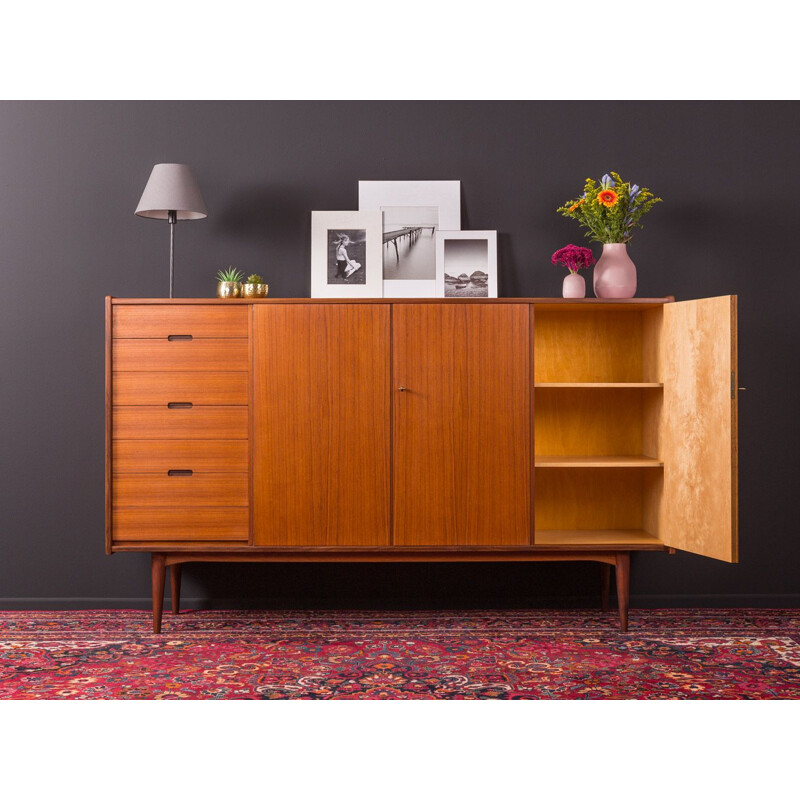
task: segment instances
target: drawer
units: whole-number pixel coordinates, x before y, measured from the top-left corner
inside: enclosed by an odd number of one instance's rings
[[[213,472],[249,472],[248,442],[244,440],[221,441],[207,440],[137,440],[129,439],[114,442],[112,449],[112,472],[117,473],[165,473],[171,469],[193,470],[194,474]]]
[[[237,406],[194,406],[190,408],[170,409],[166,407],[136,406],[117,406],[112,410],[112,439],[233,439],[244,440],[248,439],[249,412],[247,407]]]
[[[246,306],[223,307],[210,305],[176,306],[131,306],[113,306],[112,328],[113,338],[144,338],[165,339],[169,336],[192,336],[196,338],[247,338],[249,333],[248,310]]]
[[[249,500],[249,479],[247,473],[196,474],[188,476],[148,475],[115,475],[113,479],[112,496],[114,509],[131,506],[142,507],[189,507],[230,506],[247,507]]]
[[[247,405],[249,392],[248,381],[248,372],[119,372],[113,375],[112,396],[114,405],[166,405],[174,402],[198,405]]]
[[[247,371],[249,364],[249,342],[245,337],[235,339],[198,339],[170,341],[166,339],[114,339],[112,343],[112,368],[114,372],[131,371]]]
[[[124,508],[114,509],[112,517],[114,542],[157,541],[222,541],[235,540],[245,542],[249,539],[249,510],[245,508],[232,508],[207,507],[186,509],[156,508]]]

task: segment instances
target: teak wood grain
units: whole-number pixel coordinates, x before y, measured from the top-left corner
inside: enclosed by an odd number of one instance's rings
[[[116,406],[113,411],[113,436],[115,441],[119,439],[248,439],[248,408],[244,406],[195,406],[191,408],[177,408],[173,409],[157,406]]]
[[[113,339],[112,356],[113,368],[115,372],[132,371],[138,372],[144,370],[151,372],[201,371],[206,372],[224,371],[239,372],[248,362],[248,339],[244,338],[218,339],[199,339],[170,341],[166,339]]]
[[[114,405],[166,405],[170,403],[192,403],[196,405],[247,405],[249,398],[249,379],[246,364],[242,364],[242,372],[151,372],[147,371],[125,372],[117,372],[114,377]]]
[[[207,540],[218,541],[234,541],[241,544],[247,542],[249,527],[249,515],[247,507],[231,507],[165,508],[161,507],[126,507],[113,509],[114,542],[155,542],[166,541],[203,542]]]
[[[242,306],[206,305],[196,305],[174,304],[176,305],[122,306],[116,305],[113,310],[113,337],[118,338],[147,338],[164,339],[171,335],[185,336],[190,335],[196,338],[246,338],[248,334],[248,319],[247,308]]]
[[[206,506],[248,507],[248,482],[246,473],[219,473],[172,476],[162,475],[119,474],[115,476],[114,509],[128,506],[145,507],[179,507],[198,508]]]
[[[658,339],[658,369],[664,384],[663,407],[658,426],[658,448],[664,463],[663,492],[653,492],[648,507],[649,527],[657,530],[662,541],[669,546],[730,562],[737,561],[737,451],[736,408],[737,402],[736,297],[725,296],[676,303],[664,308]]]
[[[528,308],[523,305],[482,305],[406,304],[393,307],[394,424],[393,428],[394,498],[394,544],[401,546],[426,545],[509,545],[530,543],[531,452],[530,447],[530,337]]]
[[[386,545],[390,542],[390,310],[389,306],[344,304],[316,305],[255,306],[254,310],[253,499],[255,545]]]
[[[104,345],[105,365],[105,390],[104,394],[105,410],[105,450],[104,454],[105,486],[105,554],[111,554],[113,541],[112,496],[113,487],[112,466],[113,451],[112,414],[113,403],[112,334],[113,309],[110,296],[105,298],[105,341]]]
[[[249,469],[248,440],[150,440],[120,439],[115,442],[112,461],[114,473],[165,473],[169,470],[193,470],[194,473],[237,472],[247,473]]]

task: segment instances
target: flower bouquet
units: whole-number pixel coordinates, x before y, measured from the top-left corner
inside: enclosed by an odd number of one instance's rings
[[[564,278],[562,290],[563,298],[585,298],[585,280],[578,274],[578,270],[588,268],[596,262],[590,249],[569,244],[553,253],[551,261],[554,265],[561,264],[567,267],[570,274]]]
[[[599,183],[590,178],[586,180],[583,195],[566,203],[557,210],[561,215],[577,220],[580,226],[587,229],[585,234],[590,240],[603,244],[603,253],[594,272],[594,289],[596,297],[617,298],[629,298],[634,296],[636,289],[636,267],[627,255],[627,243],[631,241],[635,229],[642,227],[642,218],[661,198],[656,197],[649,189],[623,181],[617,172],[603,175]]]

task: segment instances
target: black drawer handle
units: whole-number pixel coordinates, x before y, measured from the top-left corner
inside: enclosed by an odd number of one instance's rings
[[[168,471],[168,476],[173,477],[189,477],[193,475],[193,470],[188,470],[172,469]]]
[[[171,402],[167,404],[168,409],[190,409],[194,406],[192,402]]]
[[[168,341],[189,341],[193,340],[193,335],[168,335]]]

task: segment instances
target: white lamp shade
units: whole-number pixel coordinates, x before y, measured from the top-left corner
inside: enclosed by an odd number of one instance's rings
[[[207,217],[207,209],[196,180],[189,166],[182,164],[155,164],[135,212],[138,216],[156,219],[169,219],[169,211],[175,211],[178,220],[195,220]]]

